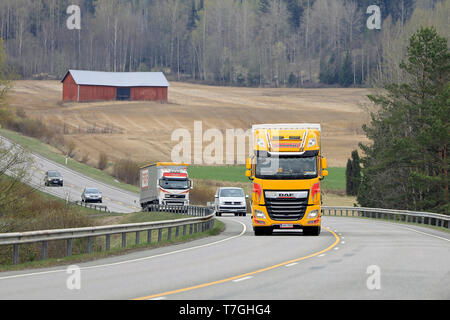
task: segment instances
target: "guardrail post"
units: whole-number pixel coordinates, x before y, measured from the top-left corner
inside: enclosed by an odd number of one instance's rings
[[[179,237],[179,226],[176,227],[175,238],[177,238]]]
[[[183,228],[183,236],[187,235],[186,234],[186,231],[187,225],[184,225]]]
[[[66,242],[66,256],[71,256],[72,254],[72,239],[67,239]]]
[[[189,234],[191,235],[193,232],[193,226],[191,223],[189,226]]]
[[[172,227],[169,227],[168,230],[168,237],[167,238],[169,242],[171,239]]]
[[[158,242],[161,242],[162,238],[162,229],[158,229]]]
[[[110,249],[110,235],[108,234],[107,233],[105,241],[106,243],[105,247],[106,251],[109,251]]]
[[[88,251],[87,249],[88,254],[92,253],[92,237],[89,236],[88,239]]]
[[[128,233],[123,232],[122,235],[122,248],[125,248],[126,246],[127,238],[126,240],[127,234]]]
[[[13,264],[16,265],[18,264],[19,256],[19,244],[14,244],[13,247]]]
[[[46,260],[48,257],[48,242],[46,241],[42,241],[42,247],[41,258],[42,260]]]

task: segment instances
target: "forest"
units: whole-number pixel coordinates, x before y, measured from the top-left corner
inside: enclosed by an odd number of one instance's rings
[[[402,81],[405,73],[398,67],[405,54],[409,38],[420,25],[434,25],[440,34],[449,37],[450,0],[193,0],[1,0],[0,5],[0,36],[3,40],[7,55],[6,62],[21,79],[60,79],[68,69],[108,71],[163,71],[170,80],[190,81],[215,85],[261,87],[366,86]],[[366,10],[372,4],[380,7],[382,29],[369,29],[366,22],[370,17]],[[79,5],[81,14],[80,29],[69,29],[66,23],[71,16],[66,9],[71,5]]]

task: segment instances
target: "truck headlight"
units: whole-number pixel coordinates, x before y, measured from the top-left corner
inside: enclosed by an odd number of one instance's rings
[[[259,210],[255,210],[254,213],[255,217],[258,218],[262,219],[266,219],[266,216],[264,212]]]
[[[310,140],[309,138],[308,144],[308,148],[313,146],[316,145],[316,140],[315,138],[311,138]]]
[[[319,215],[319,210],[314,210],[310,212],[309,211],[307,218],[309,219],[313,218],[317,218]]]

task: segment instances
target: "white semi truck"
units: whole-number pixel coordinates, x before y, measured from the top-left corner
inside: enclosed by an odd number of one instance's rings
[[[150,205],[154,204],[180,206],[189,206],[189,193],[193,186],[192,180],[189,179],[187,168],[189,164],[177,163],[171,163],[159,162],[157,163],[146,166],[140,168],[140,203],[143,211],[148,211]]]

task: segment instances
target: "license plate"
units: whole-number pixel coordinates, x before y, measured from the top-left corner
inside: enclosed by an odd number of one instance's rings
[[[292,224],[281,224],[281,228],[292,228],[295,226]]]

